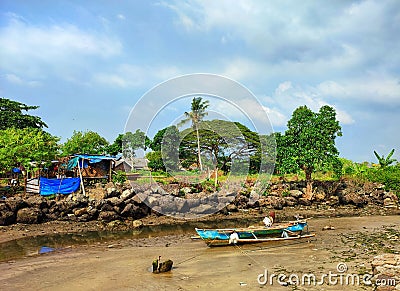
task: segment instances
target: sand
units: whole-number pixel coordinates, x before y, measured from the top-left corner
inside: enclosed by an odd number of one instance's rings
[[[73,246],[42,255],[31,256],[21,259],[0,263],[0,290],[217,290],[291,290],[372,290],[372,287],[360,286],[329,285],[314,286],[304,285],[283,287],[274,279],[272,283],[263,285],[258,282],[257,277],[268,269],[268,274],[296,274],[300,276],[305,273],[314,273],[318,279],[324,273],[336,272],[337,263],[346,263],[348,269],[345,274],[371,272],[371,261],[374,256],[387,251],[396,252],[400,250],[398,239],[388,240],[385,236],[389,231],[396,236],[400,233],[400,216],[387,216],[349,217],[329,219],[313,219],[309,222],[311,231],[317,234],[315,241],[283,246],[255,245],[208,248],[201,240],[191,240],[190,236],[195,233],[136,239],[130,239],[79,246]],[[163,260],[170,259],[174,260],[174,268],[170,273],[154,274],[150,272],[151,261],[160,254]],[[321,231],[324,226],[334,226],[334,230]],[[366,244],[363,238],[372,238]],[[377,240],[375,248],[373,240]],[[375,233],[381,234],[376,238]]]

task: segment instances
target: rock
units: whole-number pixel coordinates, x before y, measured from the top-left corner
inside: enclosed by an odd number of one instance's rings
[[[384,207],[389,208],[397,208],[397,205],[391,198],[387,197],[389,198],[385,198],[383,203]]]
[[[3,205],[0,205],[0,225],[4,226],[5,225],[9,225],[15,223],[16,217],[15,212],[11,211],[5,204],[1,204]]]
[[[32,196],[25,200],[25,201],[29,208],[30,207],[42,209],[46,207],[47,207],[47,200],[41,196],[37,195],[34,196]]]
[[[302,197],[300,198],[299,199],[299,203],[300,205],[309,206],[311,205],[311,201],[309,199]]]
[[[127,204],[121,212],[120,214],[125,217],[132,217],[135,209],[134,210],[134,205],[132,204]]]
[[[161,274],[161,272],[166,272],[171,271],[173,265],[173,261],[171,260],[167,260],[167,261],[160,263],[159,268],[158,266],[158,270]]]
[[[317,191],[314,195],[315,200],[319,202],[322,201],[324,201],[326,197],[326,195],[324,191],[320,189],[319,188],[318,193]]]
[[[180,189],[179,188],[179,192],[183,194],[184,195],[186,195],[192,192],[191,188],[189,187],[184,187]]]
[[[74,215],[78,217],[78,216],[82,216],[83,214],[87,214],[87,209],[86,207],[84,208],[79,208],[74,210]]]
[[[369,194],[374,203],[381,204],[383,204],[384,197],[385,195],[385,191],[382,189],[375,189]]]
[[[90,206],[86,208],[87,212],[87,214],[91,217],[95,217],[97,214],[98,210],[95,208],[91,206]]]
[[[269,202],[271,206],[272,207],[277,210],[281,210],[286,204],[285,199],[281,197],[271,196],[272,197],[267,197],[269,198]]]
[[[189,207],[186,199],[176,198],[174,200],[176,207],[176,212],[183,213],[187,212],[189,211]]]
[[[352,204],[357,206],[358,207],[363,207],[366,203],[367,205],[368,201],[365,197],[364,195],[361,195],[357,193],[351,192],[345,195],[344,195],[342,199],[345,204]]]
[[[39,208],[25,208],[18,210],[16,220],[17,223],[32,224],[36,224],[40,222],[42,217],[42,214]]]
[[[175,201],[174,201],[172,196],[168,195],[164,196],[161,196],[159,200],[159,205],[161,206],[163,213],[167,213],[176,212],[176,208]]]
[[[135,195],[135,193],[133,189],[127,189],[123,191],[120,197],[124,202],[126,200],[129,199]]]
[[[116,212],[112,211],[103,211],[99,213],[98,219],[103,221],[105,222],[109,222],[114,220],[118,220],[119,218],[118,214]]]
[[[120,206],[123,202],[123,200],[117,197],[112,197],[108,199],[107,198],[107,203],[114,206]]]
[[[217,209],[211,205],[207,204],[203,204],[191,209],[192,214],[193,213],[198,214],[210,214],[214,213]]]
[[[289,194],[292,198],[293,197],[297,199],[300,198],[305,194],[302,191],[298,190],[289,190]]]
[[[234,204],[229,204],[226,206],[226,210],[229,212],[237,212],[238,210],[237,206]]]
[[[116,197],[120,196],[122,194],[116,189],[118,188],[112,187],[110,188],[106,188],[107,198]]]
[[[339,205],[339,197],[337,196],[331,196],[327,202],[329,205],[334,206]]]
[[[134,203],[134,204],[138,205],[142,203],[142,201],[139,195],[135,194],[137,195],[132,196],[129,201]]]
[[[9,210],[15,213],[19,210],[19,209],[24,208],[28,206],[25,201],[21,198],[17,196],[18,197],[12,197],[7,199],[6,203],[8,206]]]
[[[289,196],[288,197],[284,197],[285,203],[288,206],[292,207],[297,205],[298,204],[298,200],[295,197]]]
[[[189,209],[195,208],[196,207],[200,204],[200,200],[198,199],[194,199],[194,198],[192,199],[186,199],[186,203],[187,203]]]
[[[135,220],[133,221],[132,222],[132,227],[135,228],[139,228],[143,227],[144,224],[143,223],[141,220]]]

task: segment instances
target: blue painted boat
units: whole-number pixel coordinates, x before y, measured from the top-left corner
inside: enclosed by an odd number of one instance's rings
[[[281,241],[305,238],[313,237],[315,235],[305,234],[303,233],[308,232],[308,225],[306,219],[301,221],[296,221],[279,224],[275,224],[270,227],[257,227],[237,228],[215,229],[203,229],[195,228],[196,231],[200,238],[209,246],[214,246],[229,245],[249,243],[256,243],[272,241]]]

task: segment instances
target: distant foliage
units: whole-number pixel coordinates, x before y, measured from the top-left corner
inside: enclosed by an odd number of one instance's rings
[[[400,164],[398,163],[393,166],[389,166],[382,168],[369,168],[364,172],[360,175],[369,181],[374,182],[378,182],[384,184],[386,190],[391,190],[395,192],[400,199]]]

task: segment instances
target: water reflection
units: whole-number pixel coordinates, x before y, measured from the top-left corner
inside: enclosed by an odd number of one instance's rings
[[[0,261],[5,261],[33,255],[43,254],[57,250],[61,250],[72,245],[90,245],[110,241],[132,239],[146,238],[171,235],[183,235],[181,234],[195,235],[194,228],[217,228],[240,227],[244,227],[259,221],[259,217],[254,219],[238,219],[226,220],[215,222],[187,222],[183,224],[162,225],[146,226],[138,230],[120,231],[94,231],[78,233],[58,233],[18,239],[6,242],[0,244]]]

